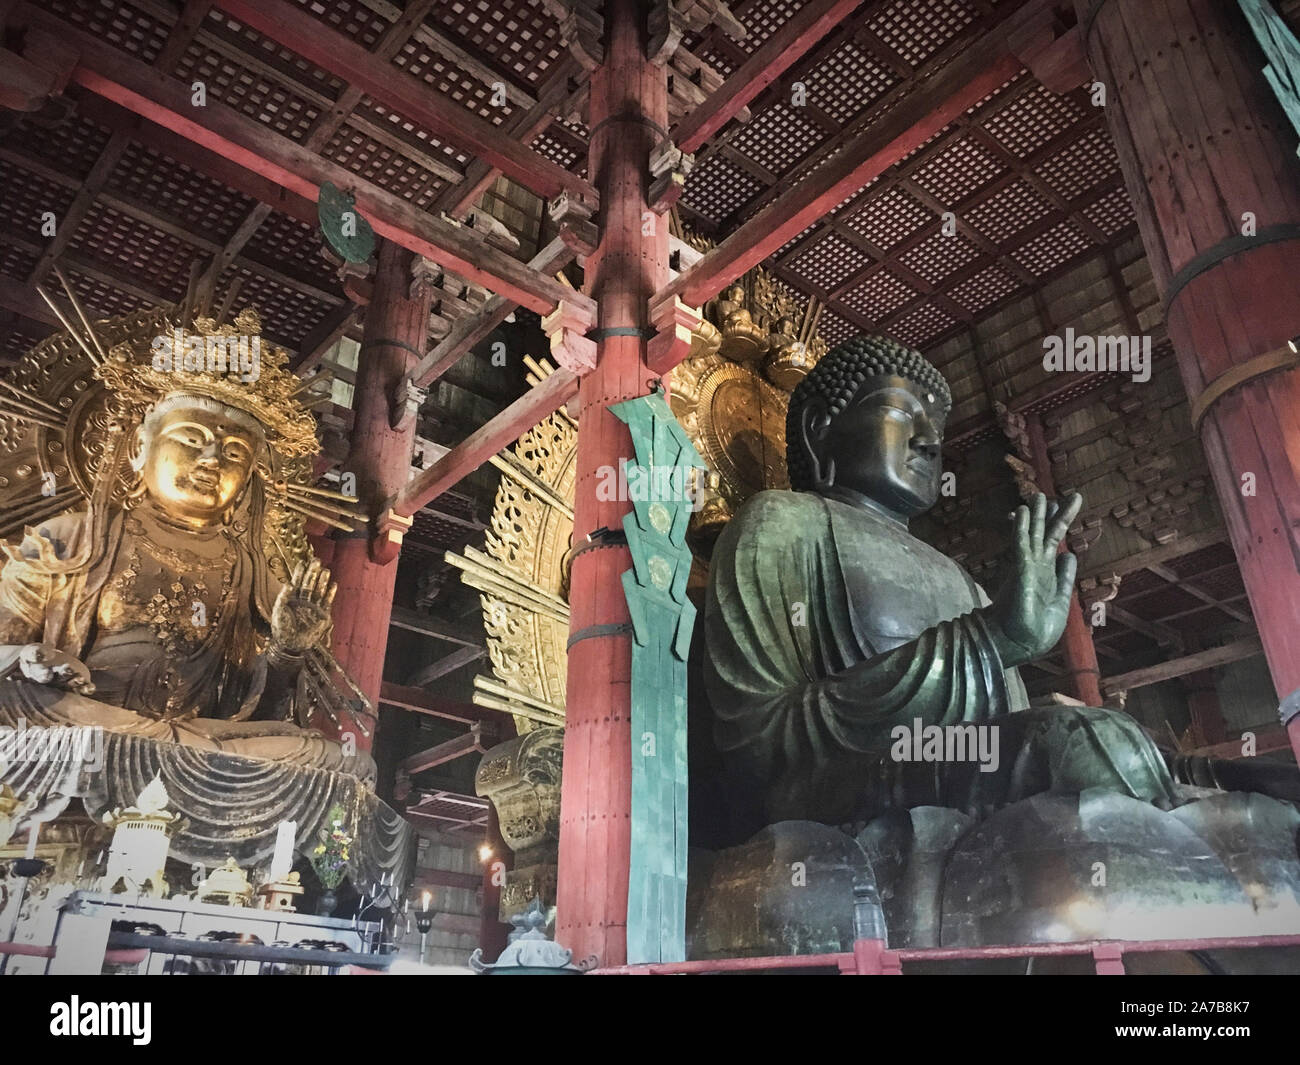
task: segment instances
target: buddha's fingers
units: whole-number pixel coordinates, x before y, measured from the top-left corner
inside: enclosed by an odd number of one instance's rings
[[[332,609],[332,608],[338,589],[337,583],[331,582],[325,600],[325,605],[327,609]]]
[[[1036,551],[1041,551],[1044,543],[1044,534],[1046,517],[1047,503],[1045,495],[1040,492],[1035,495],[1032,501],[1032,509],[1029,530],[1030,547]]]
[[[1074,554],[1067,552],[1058,556],[1056,565],[1057,577],[1057,596],[1058,600],[1068,599],[1072,595],[1077,569],[1077,558]]]
[[[325,604],[331,582],[331,575],[328,568],[323,565],[320,568],[319,575],[315,590],[315,597],[319,603]]]
[[[1054,552],[1080,511],[1082,504],[1082,496],[1078,493],[1072,493],[1060,509],[1048,532],[1045,546]]]
[[[1013,544],[1017,554],[1022,557],[1029,553],[1029,539],[1028,535],[1029,521],[1029,512],[1027,506],[1019,505],[1014,513],[1013,517],[1014,523]]]

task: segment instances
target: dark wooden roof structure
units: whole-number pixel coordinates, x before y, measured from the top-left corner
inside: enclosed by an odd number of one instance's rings
[[[1104,114],[1065,57],[1073,19],[1043,0],[734,0],[728,16],[686,31],[671,61],[673,141],[696,156],[676,209],[695,231],[726,244],[694,269],[721,272],[747,254],[799,294],[823,300],[822,334],[832,343],[860,331],[883,331],[927,353],[942,367],[955,392],[949,440],[957,462],[1000,470],[1006,415],[1044,419],[1056,486],[1086,490],[1081,571],[1098,602],[1113,588],[1106,627],[1095,632],[1105,688],[1117,691],[1259,653],[1249,608],[1188,418]],[[512,328],[531,329],[564,290],[554,274],[575,259],[544,211],[560,193],[594,206],[587,165],[584,3],[552,0],[22,0],[0,4],[6,56],[62,71],[61,94],[26,114],[5,113],[0,148],[0,358],[13,361],[57,324],[35,292],[59,261],[86,305],[104,316],[183,300],[191,285],[208,306],[258,306],[268,334],[310,368],[352,334],[365,281],[345,284],[321,252],[314,192],[324,180],[351,189],[376,230],[444,266],[430,354],[421,365],[439,441],[453,450],[413,482],[406,558],[432,564],[482,531],[484,496],[461,480],[573,392],[562,371],[543,389],[495,394],[472,371],[472,349],[518,308]],[[1041,336],[1066,325],[1156,338],[1153,387],[1136,395],[1113,375],[1050,381],[1041,368]],[[431,800],[429,817],[481,822],[483,810],[456,796],[455,780]],[[934,539],[979,569],[992,550],[962,542],[963,518],[955,513]],[[412,639],[438,639],[438,623],[405,607],[394,624]],[[1138,460],[1141,427],[1172,442],[1171,461]],[[462,601],[461,634],[441,644],[451,654],[474,642],[472,601]],[[1007,42],[1006,26],[1020,14],[1048,32]],[[349,413],[342,404],[326,418],[345,442]],[[1050,659],[1029,679],[1045,690],[1056,668]],[[948,214],[961,223],[956,237],[943,233]]]

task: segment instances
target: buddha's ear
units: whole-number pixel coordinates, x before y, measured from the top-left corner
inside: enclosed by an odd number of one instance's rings
[[[809,464],[813,484],[819,487],[829,487],[834,477],[834,459],[827,461],[824,455],[825,442],[831,423],[831,417],[827,405],[822,397],[814,395],[807,400],[800,411],[798,427],[799,438],[797,442]]]

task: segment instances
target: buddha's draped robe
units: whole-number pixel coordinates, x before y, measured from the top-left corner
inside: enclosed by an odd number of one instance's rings
[[[1074,707],[1026,711],[1027,695],[1015,669],[1004,669],[979,609],[989,599],[961,566],[911,535],[903,525],[860,507],[808,493],[769,491],[753,497],[719,537],[712,559],[705,617],[705,685],[733,804],[749,803],[754,821],[808,819],[837,824],[872,815],[890,804],[932,802],[979,810],[1044,790],[1077,790],[1097,784],[1164,804],[1175,801],[1164,761],[1133,720],[1113,711]],[[1000,765],[996,772],[980,773],[976,764],[901,765],[890,758],[892,728],[994,721],[999,725]]]

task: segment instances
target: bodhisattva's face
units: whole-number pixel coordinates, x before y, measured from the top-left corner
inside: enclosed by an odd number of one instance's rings
[[[859,493],[905,519],[928,510],[938,499],[941,480],[941,449],[945,411],[938,397],[898,375],[867,379],[847,407],[837,415],[823,431],[811,433],[810,445],[817,454],[823,470],[828,459],[834,459],[834,486]]]
[[[143,479],[150,497],[172,517],[191,525],[219,524],[225,511],[239,498],[251,474],[259,441],[257,433],[230,415],[198,404],[175,406],[143,428]]]

